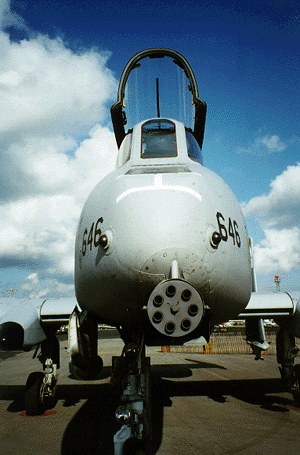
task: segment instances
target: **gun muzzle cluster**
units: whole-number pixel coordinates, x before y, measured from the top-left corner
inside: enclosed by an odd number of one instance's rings
[[[190,333],[196,329],[201,321],[204,313],[204,306],[201,297],[196,289],[192,285],[181,279],[170,279],[161,282],[155,288],[151,294],[148,301],[148,316],[153,326],[162,334],[174,337],[178,337],[186,335]]]

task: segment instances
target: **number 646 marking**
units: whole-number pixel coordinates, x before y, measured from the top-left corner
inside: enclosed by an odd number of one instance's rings
[[[100,237],[102,233],[100,226],[101,223],[103,223],[103,218],[101,217],[96,221],[98,222],[93,222],[89,230],[86,228],[83,235],[82,250],[81,249],[83,257],[87,253],[88,247],[91,252],[93,246],[97,248],[100,244]],[[95,225],[95,229],[94,231],[94,227]]]
[[[226,227],[224,223],[225,223],[225,219],[221,213],[217,212],[216,216],[218,224],[219,230],[219,232],[223,241],[227,242],[228,238],[232,236],[233,244],[234,245],[236,245],[239,249],[241,245],[241,240],[238,231],[238,226],[236,221],[235,220],[231,220],[231,218],[228,218],[228,230]]]

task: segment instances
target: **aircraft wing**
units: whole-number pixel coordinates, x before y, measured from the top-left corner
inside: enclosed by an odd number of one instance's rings
[[[239,319],[245,319],[246,323],[246,340],[251,346],[257,358],[261,358],[261,353],[268,348],[268,343],[266,339],[263,321],[265,319],[273,319],[281,329],[281,333],[285,333],[288,338],[292,340],[295,337],[300,338],[300,299],[287,293],[280,292],[266,293],[252,292],[251,297],[244,311],[239,315]],[[292,347],[295,342],[291,342]],[[277,353],[278,360],[279,358]]]
[[[78,304],[76,298],[48,299],[18,299],[6,298],[0,299],[0,349],[7,350],[29,350],[46,339],[45,331],[50,327],[58,329],[61,325],[68,324],[70,315]]]
[[[260,317],[266,319],[280,317],[290,317],[294,314],[297,304],[297,300],[292,298],[289,294],[285,293],[266,293],[252,292],[251,297],[245,309],[239,316],[239,318],[245,319],[249,317]]]

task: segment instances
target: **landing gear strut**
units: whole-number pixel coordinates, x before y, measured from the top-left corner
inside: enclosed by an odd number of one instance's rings
[[[56,337],[56,335],[51,333],[52,334],[48,334],[47,338],[41,345],[41,351],[38,358],[43,365],[44,372],[34,372],[30,374],[27,380],[24,399],[25,399],[25,406],[26,414],[31,416],[43,414],[45,410],[50,408],[54,405],[54,400],[57,384],[58,375],[57,371],[60,367],[59,362],[59,342]]]
[[[299,350],[295,343],[295,337],[291,335],[287,330],[281,328],[277,335],[276,344],[277,342],[277,362],[281,364],[280,371],[282,379],[284,384],[287,388],[293,395],[294,401],[296,406],[300,408],[300,364],[294,366],[294,360],[297,355]]]
[[[73,374],[79,379],[85,380],[90,379],[95,379],[100,372],[103,366],[103,362],[101,358],[97,353],[98,349],[98,328],[97,319],[91,313],[84,311],[80,313],[76,307],[70,317],[69,323],[68,340],[68,347],[71,358],[70,371]]]
[[[144,340],[143,338],[137,342],[125,344],[122,354],[120,358],[113,358],[113,371],[111,381],[116,385],[120,385],[122,394],[120,404],[116,410],[116,417],[119,422],[123,424],[121,428],[114,436],[114,455],[142,455],[146,454],[146,446],[151,441],[150,407],[150,358],[145,356],[145,349]]]

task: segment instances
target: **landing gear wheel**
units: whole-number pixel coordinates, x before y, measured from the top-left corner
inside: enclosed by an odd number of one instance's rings
[[[34,372],[29,375],[27,380],[25,394],[25,406],[26,414],[30,416],[39,415],[43,414],[46,409],[46,404],[44,400],[44,385],[43,381],[44,377],[44,372]]]
[[[97,376],[101,371],[103,367],[103,360],[98,354],[96,358],[95,365],[93,367],[95,376]]]
[[[136,438],[131,437],[125,441],[123,448],[123,455],[146,455],[145,447],[143,441],[140,440]]]
[[[295,380],[292,390],[295,406],[299,408],[300,406],[300,364],[298,364],[294,366],[294,376]]]
[[[92,380],[97,378],[97,377],[100,373],[103,367],[103,361],[101,357],[97,355],[97,357],[96,357],[91,365],[87,365],[87,368],[84,368],[85,364],[82,368],[78,366],[73,363],[70,364],[70,371],[77,379],[82,380]]]

